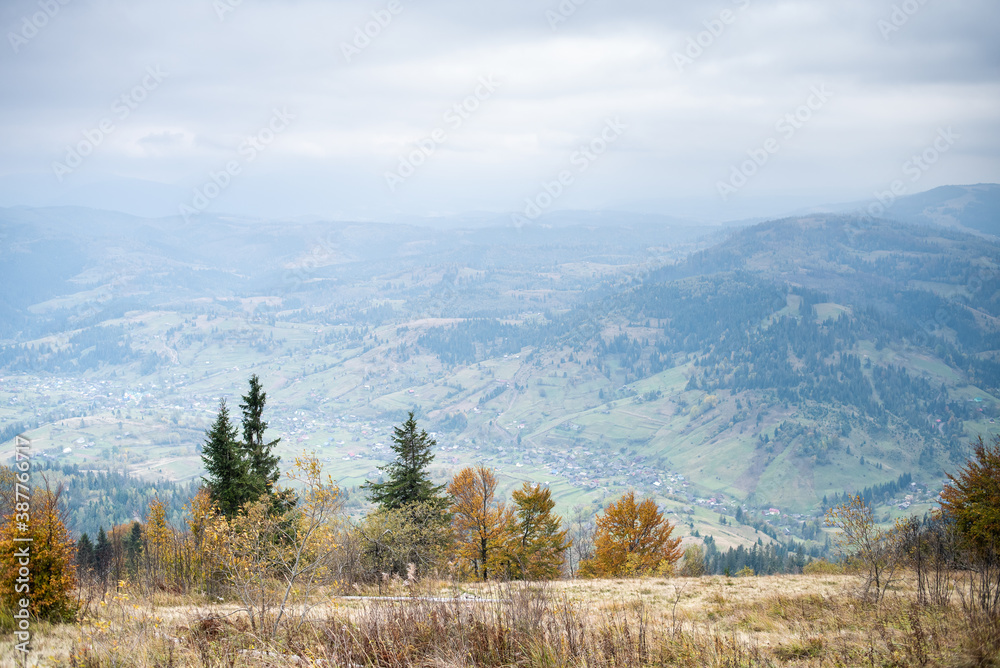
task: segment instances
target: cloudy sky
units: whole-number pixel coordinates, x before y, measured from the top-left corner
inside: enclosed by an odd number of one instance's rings
[[[0,58],[0,205],[82,204],[150,215],[233,213],[275,217],[313,215],[344,219],[387,219],[484,211],[528,216],[562,209],[611,209],[721,220],[776,213],[823,202],[864,201],[899,179],[911,193],[941,185],[1000,181],[1000,4],[992,0],[715,0],[700,3],[578,0],[3,0],[0,19],[5,35]]]

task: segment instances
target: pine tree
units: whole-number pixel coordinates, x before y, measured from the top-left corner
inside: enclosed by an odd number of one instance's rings
[[[244,403],[240,404],[242,415],[243,450],[247,465],[247,483],[251,500],[266,494],[274,494],[273,487],[280,475],[279,465],[280,457],[272,454],[273,447],[281,440],[279,439],[265,443],[264,434],[269,424],[263,420],[263,412],[266,402],[266,394],[262,389],[258,376],[254,373],[249,380],[249,393],[242,397]]]
[[[418,431],[413,411],[401,427],[395,427],[392,449],[397,455],[394,461],[378,470],[385,472],[386,480],[382,482],[367,481],[361,488],[367,491],[371,501],[385,510],[395,510],[411,504],[420,503],[428,504],[444,512],[449,502],[441,495],[444,485],[433,485],[426,470],[434,458],[431,449],[437,444],[424,430]]]
[[[219,413],[215,422],[207,433],[207,437],[203,450],[202,459],[208,477],[204,478],[214,501],[222,513],[228,517],[234,516],[243,504],[250,499],[247,477],[248,464],[237,439],[239,431],[231,424],[225,398],[220,403]]]

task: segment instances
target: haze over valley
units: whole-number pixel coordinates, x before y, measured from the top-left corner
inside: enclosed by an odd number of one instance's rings
[[[391,458],[390,432],[412,409],[438,442],[432,473],[442,482],[469,463],[493,466],[508,490],[528,480],[549,484],[563,513],[588,516],[629,488],[652,497],[682,520],[685,533],[710,531],[723,546],[752,544],[765,521],[769,532],[823,542],[818,519],[837,496],[907,481],[877,502],[888,516],[931,508],[947,472],[967,457],[972,437],[995,432],[1000,388],[997,213],[997,186],[943,188],[898,202],[899,219],[872,218],[856,210],[798,215],[764,223],[709,227],[620,214],[567,213],[524,226],[431,227],[400,224],[274,221],[213,217],[188,223],[75,208],[3,210],[5,249],[0,396],[4,440],[26,432],[46,461],[65,470],[119,471],[144,481],[199,482],[202,444],[222,397],[235,405],[248,375],[257,374],[268,392],[270,429],[284,461],[313,450],[347,490],[375,476]],[[73,510],[81,531],[142,516],[139,494],[127,502],[82,503]]]

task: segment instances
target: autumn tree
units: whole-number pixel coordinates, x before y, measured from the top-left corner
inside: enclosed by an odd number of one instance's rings
[[[14,470],[5,466],[0,466],[0,517],[5,517],[11,512],[14,507],[15,499],[15,492],[17,480],[16,475]]]
[[[699,545],[690,545],[684,552],[679,575],[686,577],[700,577],[704,575],[706,570],[704,549]]]
[[[394,428],[392,449],[396,454],[395,460],[389,464],[378,469],[384,473],[385,480],[381,482],[366,481],[362,488],[367,491],[370,500],[384,510],[398,510],[410,504],[422,504],[439,508],[443,513],[449,502],[440,494],[446,486],[433,484],[428,473],[428,468],[434,458],[431,450],[437,443],[423,430],[419,430],[412,410],[402,426]]]
[[[510,547],[512,555],[512,577],[529,580],[545,580],[559,578],[570,544],[567,536],[568,531],[561,527],[562,519],[552,513],[556,503],[551,500],[551,490],[540,485],[532,485],[526,482],[521,489],[512,492],[512,498],[516,506],[516,519],[514,523],[514,535]]]
[[[973,596],[978,606],[987,611],[1000,611],[1000,435],[996,435],[989,444],[981,436],[974,444],[974,456],[956,476],[948,475],[950,482],[941,493],[941,513],[945,520],[953,523],[970,569],[976,574]]]
[[[498,482],[492,470],[482,465],[474,467],[468,467],[459,472],[448,486],[448,491],[453,500],[451,509],[460,558],[465,560],[473,577],[482,580],[494,578],[510,566],[509,544],[514,526],[514,513],[496,493]]]
[[[329,476],[323,477],[319,460],[311,455],[296,459],[288,477],[300,483],[301,491],[295,503],[284,505],[276,509],[265,496],[246,505],[241,513],[230,519],[218,513],[199,519],[202,544],[215,556],[214,565],[226,579],[248,614],[253,630],[273,637],[292,609],[298,611],[301,625],[313,603],[312,597],[317,586],[331,578],[336,545],[337,520],[342,504],[339,489]]]
[[[188,518],[188,537],[191,543],[191,565],[193,577],[197,582],[208,585],[210,590],[214,592],[212,576],[217,561],[216,556],[213,552],[211,540],[207,540],[207,529],[221,513],[218,509],[207,487],[201,487],[190,500],[186,507]]]
[[[0,604],[14,611],[21,597],[30,599],[30,613],[38,618],[65,620],[71,618],[75,611],[75,603],[71,593],[76,584],[75,543],[66,527],[65,511],[60,507],[61,486],[55,492],[45,489],[35,488],[23,511],[15,504],[13,513],[7,515],[0,526],[0,582],[8,583],[0,594]],[[27,584],[29,591],[19,591],[14,585],[20,576],[24,551],[31,563],[26,567],[29,573]]]
[[[385,573],[402,575],[409,575],[412,567],[414,575],[422,576],[441,567],[453,546],[453,536],[450,524],[441,520],[442,516],[439,506],[423,503],[411,503],[399,509],[380,509],[367,515],[352,531],[352,536],[360,551],[360,570],[355,574],[367,581],[378,580]]]
[[[593,558],[582,563],[580,570],[582,575],[594,577],[616,577],[649,575],[666,565],[675,564],[681,557],[680,538],[672,539],[673,526],[665,519],[652,499],[646,499],[637,504],[634,491],[630,491],[606,508],[603,516],[597,517]]]
[[[840,551],[859,567],[862,578],[862,595],[880,601],[893,581],[905,555],[901,545],[900,534],[895,528],[882,528],[876,523],[871,507],[858,495],[849,497],[847,502],[828,511],[825,520],[827,525],[840,530],[838,540]]]
[[[174,534],[166,519],[166,507],[158,498],[154,498],[150,501],[145,525],[142,532],[144,540],[147,574],[152,585],[159,587],[163,585],[173,564],[174,550]]]

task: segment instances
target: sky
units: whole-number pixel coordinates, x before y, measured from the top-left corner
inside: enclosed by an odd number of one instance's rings
[[[196,217],[205,213],[281,218],[314,216],[342,220],[403,220],[490,212],[521,223],[555,211],[596,210],[649,213],[708,221],[737,220],[827,203],[868,201],[893,186],[910,194],[942,185],[1000,182],[1000,4],[993,0],[720,0],[696,3],[593,0],[159,0],[3,0],[0,11],[5,44],[0,45],[0,206],[75,204],[145,215]]]

